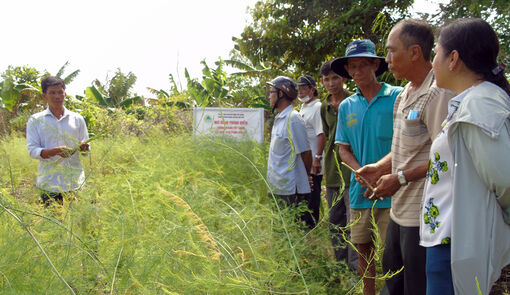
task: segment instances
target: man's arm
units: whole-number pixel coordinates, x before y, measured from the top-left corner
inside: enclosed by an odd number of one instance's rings
[[[80,130],[79,135],[80,133],[80,139],[79,137],[80,143],[79,148],[82,155],[87,155],[87,152],[90,151],[90,146],[87,142],[89,138],[88,130],[84,118],[80,116]]]
[[[38,125],[41,121],[40,122],[38,118],[30,117],[27,123],[26,130],[26,137],[27,147],[30,157],[37,159],[47,159],[52,157],[58,155],[65,158],[70,156],[72,153],[72,148],[65,146],[60,146],[52,148],[43,148],[42,140],[38,131]]]
[[[352,152],[351,146],[349,145],[342,144],[338,144],[339,148],[339,152],[341,160],[353,168],[353,169],[357,170],[362,167],[361,166],[356,158]]]
[[[323,156],[323,152],[326,142],[326,137],[324,133],[322,133],[318,135],[318,139],[317,154]],[[321,166],[321,160],[317,158],[314,155],[313,159],[312,168],[313,173],[318,174],[320,173],[322,167]]]
[[[308,151],[305,151],[300,154],[304,164],[305,168],[308,174],[311,170],[312,164],[312,155],[311,150],[306,150]]]
[[[374,193],[376,197],[380,197],[391,196],[395,194],[401,186],[398,178],[397,174],[387,174],[379,178],[376,185]],[[416,181],[425,177],[428,170],[429,164],[429,160],[423,162],[419,165],[413,168],[407,169],[402,171],[407,182],[411,182]]]
[[[65,158],[69,157],[75,152],[77,152],[75,150],[69,147],[65,146],[60,146],[58,147],[46,149],[42,149],[40,155],[43,159],[47,159],[57,155],[63,158]]]
[[[391,152],[375,163],[366,165],[356,171],[360,175],[366,180],[375,188],[377,182],[381,176],[387,174],[391,173],[392,163],[392,156]],[[356,176],[356,181],[360,182],[364,188],[366,185]],[[369,195],[367,192],[367,196]]]

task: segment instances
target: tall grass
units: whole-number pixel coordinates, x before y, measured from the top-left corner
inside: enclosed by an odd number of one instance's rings
[[[39,193],[34,186],[38,162],[29,158],[22,138],[14,136],[0,140],[0,202],[22,221],[22,225],[4,210],[0,210],[0,294],[57,294],[72,293],[65,283],[77,294],[303,294],[344,294],[357,292],[352,286],[355,277],[345,265],[334,262],[327,225],[324,221],[314,230],[305,234],[295,220],[295,212],[284,208],[280,217],[272,199],[267,196],[264,178],[267,152],[264,147],[254,144],[204,138],[194,139],[187,136],[170,137],[162,132],[155,132],[140,138],[125,136],[98,139],[92,143],[92,153],[82,159],[87,177],[87,184],[61,207],[44,208],[38,201]],[[31,231],[57,270],[52,269],[46,257],[26,230]]]

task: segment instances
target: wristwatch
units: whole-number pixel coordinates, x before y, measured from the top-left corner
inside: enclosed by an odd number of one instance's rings
[[[398,180],[401,186],[406,186],[408,183],[402,170],[399,170],[397,173]]]
[[[314,157],[315,158],[320,160],[324,157],[321,155],[320,155],[315,154]]]

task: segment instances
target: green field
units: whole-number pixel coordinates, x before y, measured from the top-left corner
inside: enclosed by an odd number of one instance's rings
[[[87,177],[86,186],[61,207],[44,208],[39,201],[39,193],[35,186],[37,161],[29,158],[23,136],[4,136],[0,141],[0,202],[4,208],[0,210],[0,294],[200,294],[355,294],[359,292],[359,280],[346,266],[335,262],[330,244],[326,218],[312,231],[304,234],[289,210],[278,211],[273,200],[267,196],[264,178],[267,152],[265,146],[205,138],[193,139],[188,135],[172,136],[159,131],[142,137],[126,136],[100,138],[93,142],[91,153],[82,159]]]

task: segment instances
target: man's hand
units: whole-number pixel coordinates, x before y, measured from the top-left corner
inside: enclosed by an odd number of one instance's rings
[[[89,151],[89,143],[87,142],[82,142],[84,141],[80,142],[80,144],[79,148],[81,152],[85,152]]]
[[[313,190],[313,179],[311,175],[308,175],[308,178],[310,189]]]
[[[374,189],[374,193],[376,197],[381,198],[393,196],[400,188],[401,186],[398,180],[398,178],[397,174],[389,174],[381,176],[377,182],[377,185]]]
[[[69,147],[65,146],[58,146],[58,147],[47,149],[43,149],[40,154],[42,158],[47,159],[57,155],[63,158],[67,158],[71,156],[75,151],[75,150]]]
[[[75,150],[69,147],[65,146],[60,146],[54,149],[57,149],[56,154],[57,155],[63,158],[67,158],[74,154]]]
[[[382,174],[379,168],[379,167],[374,164],[369,164],[364,166],[357,170],[356,171],[356,181],[360,183],[362,187],[366,187],[367,186],[365,182],[358,176],[358,174],[366,180],[371,186],[375,187],[378,180]]]
[[[317,174],[316,175],[320,174],[321,168],[322,168],[321,163],[321,162],[318,158],[314,158],[312,164],[312,170],[313,174]]]

